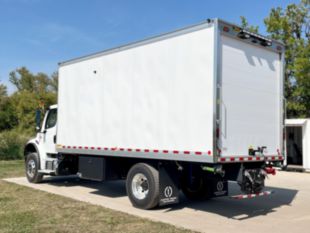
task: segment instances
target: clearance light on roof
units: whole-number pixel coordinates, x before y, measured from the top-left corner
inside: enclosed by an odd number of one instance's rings
[[[241,30],[241,28],[234,26],[233,25],[233,30],[237,32],[240,32]]]
[[[244,39],[249,39],[250,37],[250,35],[242,31],[238,34],[238,36],[239,38]]]
[[[265,37],[259,35],[255,33],[250,32],[243,29],[238,33],[238,37],[242,39],[250,39],[251,37],[253,43],[258,43],[258,42],[263,46],[270,46],[272,45],[272,41],[269,39]]]
[[[228,32],[229,32],[229,27],[225,26],[223,27],[223,31]]]

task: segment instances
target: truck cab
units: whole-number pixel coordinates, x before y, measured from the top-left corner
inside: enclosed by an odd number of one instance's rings
[[[53,174],[58,164],[57,161],[57,153],[55,144],[56,142],[56,137],[57,115],[57,105],[53,105],[47,110],[41,125],[40,124],[40,112],[37,113],[37,127],[36,125],[37,132],[36,137],[29,140],[26,145],[24,150],[24,154],[26,163],[26,174],[29,180],[35,179],[36,175],[36,170],[41,174]],[[31,159],[26,158],[31,154]]]

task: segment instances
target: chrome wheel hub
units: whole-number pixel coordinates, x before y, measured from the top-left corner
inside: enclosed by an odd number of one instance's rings
[[[34,160],[32,159],[28,161],[27,166],[27,173],[29,177],[34,177],[36,170],[36,165]]]
[[[132,191],[135,198],[140,200],[145,199],[148,194],[149,190],[149,184],[147,179],[145,175],[141,173],[138,173],[133,177],[131,187],[132,185]]]

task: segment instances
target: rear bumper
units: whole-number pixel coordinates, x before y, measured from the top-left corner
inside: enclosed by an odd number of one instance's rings
[[[219,157],[217,161],[219,162],[217,163],[232,163],[249,162],[253,162],[270,161],[282,161],[284,160],[284,156],[280,155],[272,155],[268,156],[231,156]]]
[[[231,196],[230,198],[235,199],[239,199],[237,200],[244,199],[249,199],[262,196],[267,196],[273,194],[273,191],[263,191],[263,192],[252,194],[243,194]]]

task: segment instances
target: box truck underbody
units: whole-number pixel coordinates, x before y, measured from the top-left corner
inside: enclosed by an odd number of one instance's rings
[[[274,173],[273,164],[283,160],[283,68],[283,45],[247,31],[237,26],[218,20],[211,21],[142,41],[96,54],[61,63],[59,70],[59,85],[57,113],[57,140],[55,149],[46,149],[40,159],[40,173],[61,175],[78,174],[81,178],[99,180],[127,179],[127,190],[130,199],[135,206],[147,209],[159,205],[169,204],[178,202],[178,192],[180,188],[188,198],[197,199],[228,195],[228,180],[237,181],[243,192],[252,196],[269,194],[269,192],[261,193],[266,175]],[[40,136],[26,146],[25,155],[39,150]],[[46,137],[46,132],[42,126],[41,134]],[[43,123],[49,120],[48,113]]]

